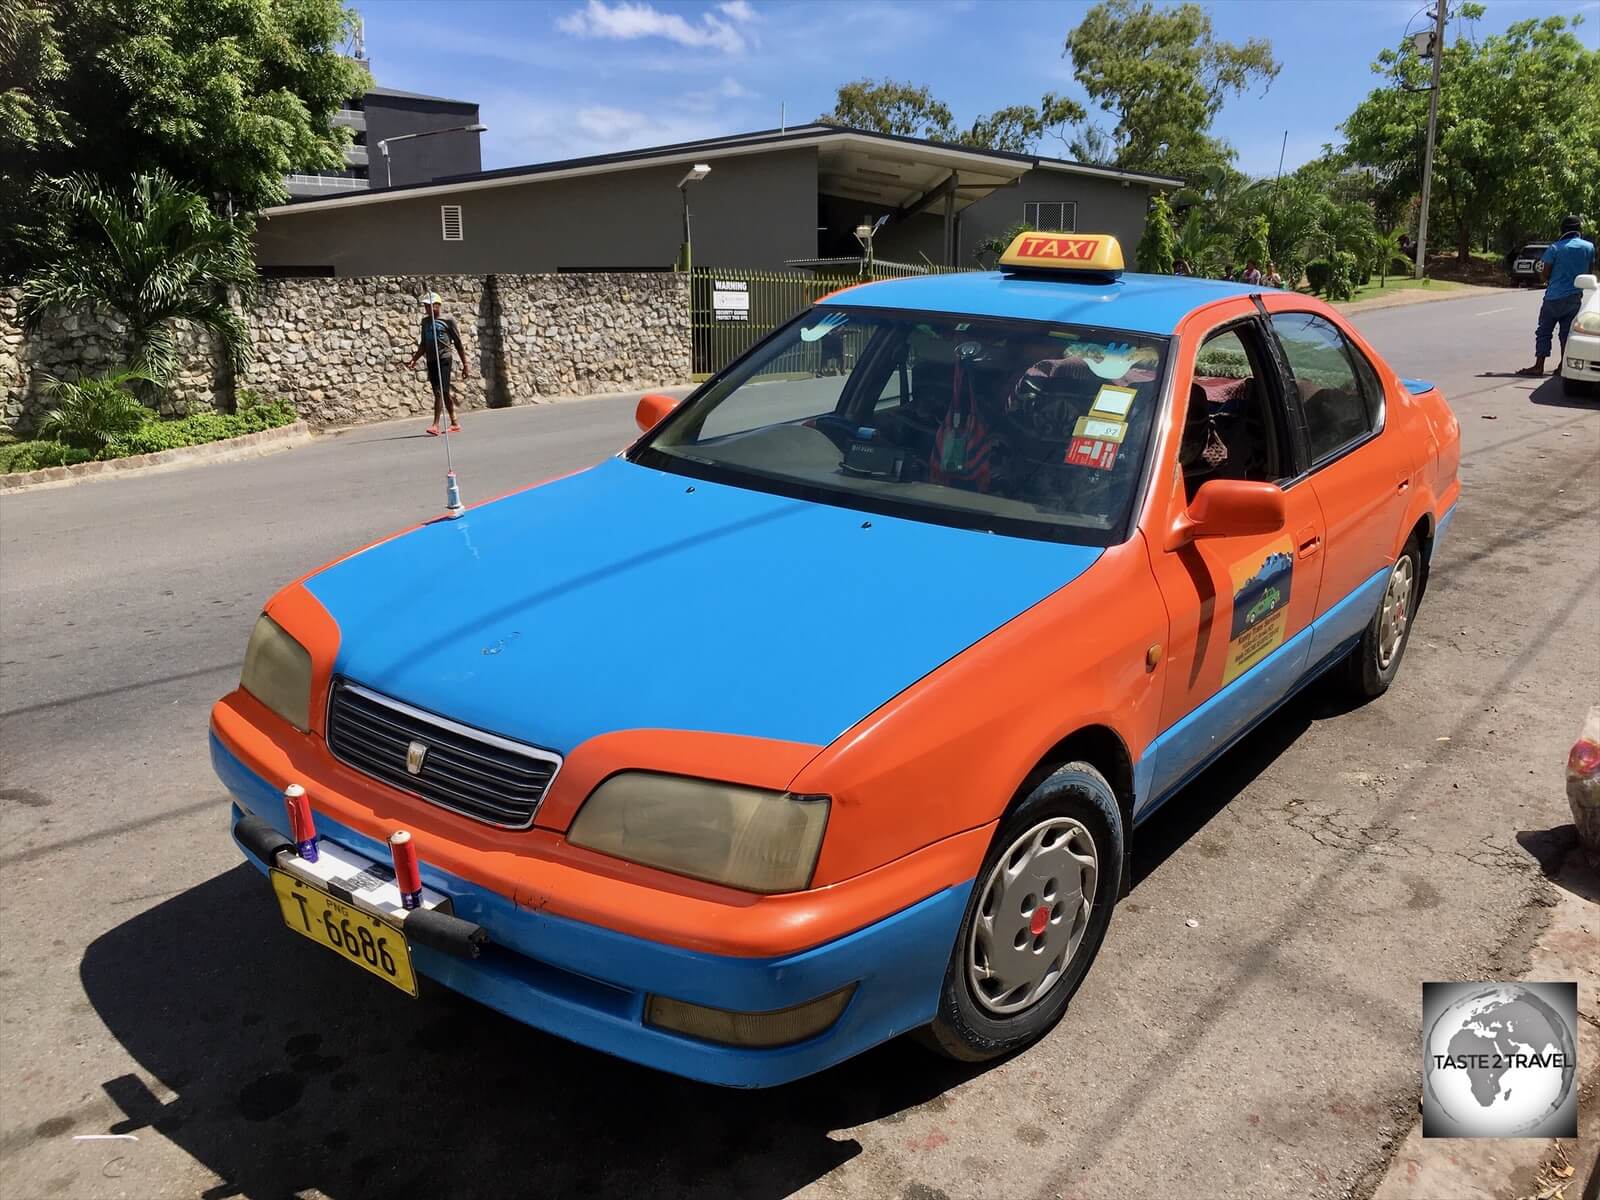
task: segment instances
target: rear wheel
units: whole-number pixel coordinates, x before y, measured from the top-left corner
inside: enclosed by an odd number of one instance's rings
[[[963,1061],[982,1061],[1018,1050],[1039,1039],[1060,1020],[1101,945],[1121,886],[1125,836],[1116,796],[1102,774],[1088,763],[1074,762],[1055,771],[1003,820],[978,876],[947,969],[935,1020],[920,1033],[920,1040],[941,1054]]]
[[[1408,641],[1421,589],[1423,563],[1419,541],[1414,536],[1407,544],[1391,569],[1378,609],[1345,663],[1344,684],[1356,698],[1371,699],[1384,694],[1396,676]]]

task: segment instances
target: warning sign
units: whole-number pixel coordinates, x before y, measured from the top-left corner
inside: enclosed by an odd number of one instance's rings
[[[714,319],[719,322],[749,322],[750,300],[747,281],[736,281],[714,280],[712,294]]]

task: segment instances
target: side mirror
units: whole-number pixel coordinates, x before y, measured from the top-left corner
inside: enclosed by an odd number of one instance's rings
[[[1596,290],[1600,285],[1595,274],[1585,274],[1577,276],[1574,280],[1574,285],[1583,291]]]
[[[1255,535],[1276,532],[1284,527],[1287,520],[1286,501],[1281,489],[1272,483],[1236,480],[1213,480],[1202,485],[1185,511],[1174,524],[1167,541],[1166,550],[1175,551],[1199,538]]]
[[[648,432],[668,416],[677,405],[678,401],[668,396],[657,393],[650,393],[642,396],[637,405],[635,417],[637,426],[641,432]]]

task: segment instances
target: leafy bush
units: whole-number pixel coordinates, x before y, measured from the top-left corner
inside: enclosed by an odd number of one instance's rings
[[[1243,352],[1207,346],[1197,357],[1195,375],[1225,378],[1249,378],[1252,373],[1248,359]]]
[[[1157,192],[1151,202],[1144,233],[1137,247],[1136,260],[1138,270],[1145,273],[1172,274],[1174,266],[1174,234],[1170,204],[1164,193]]]
[[[1332,272],[1328,282],[1327,295],[1331,300],[1348,300],[1353,296],[1358,268],[1357,260],[1355,254],[1343,250],[1335,252],[1332,258]]]
[[[22,441],[0,447],[0,474],[31,471],[56,466],[69,466],[88,461],[94,457],[90,452],[53,441]]]
[[[1310,260],[1305,266],[1305,275],[1314,293],[1325,293],[1331,280],[1334,268],[1332,262],[1323,258]]]
[[[263,402],[256,396],[239,413],[229,414],[206,411],[176,420],[159,420],[145,410],[148,418],[130,431],[109,437],[98,453],[55,440],[29,441],[0,446],[0,473],[21,472],[56,466],[69,466],[95,459],[113,459],[212,442],[287,425],[299,418],[292,406],[282,401]]]
[[[257,403],[236,413],[201,412],[176,420],[151,422],[131,432],[112,439],[102,457],[117,458],[212,442],[283,426],[297,420],[297,412],[283,400],[267,403]]]
[[[150,381],[148,376],[138,371],[124,371],[102,376],[87,376],[71,382],[47,376],[44,391],[55,403],[35,432],[40,439],[61,443],[96,454],[102,451],[111,439],[135,431],[155,415],[127,390],[133,383]]]

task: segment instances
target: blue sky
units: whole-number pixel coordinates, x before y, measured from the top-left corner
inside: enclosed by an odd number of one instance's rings
[[[778,126],[781,104],[791,125],[829,111],[837,84],[866,75],[926,83],[962,120],[1011,103],[1034,103],[1051,89],[1085,100],[1062,53],[1063,38],[1091,4],[1087,0],[464,0],[354,0],[366,23],[367,50],[376,78],[384,86],[478,101],[481,108],[486,169]],[[1337,139],[1336,125],[1377,82],[1368,67],[1380,49],[1425,24],[1423,0],[1213,0],[1207,5],[1220,38],[1267,37],[1284,69],[1270,88],[1231,100],[1213,128],[1236,147],[1239,167],[1254,174],[1274,173],[1287,130],[1286,170],[1317,155],[1325,142]],[[1547,15],[1584,16],[1579,35],[1600,45],[1600,0],[1488,0],[1486,17],[1474,25],[1452,26],[1449,37],[1497,32],[1516,20]],[[1064,146],[1046,140],[1039,152],[1066,156]]]

